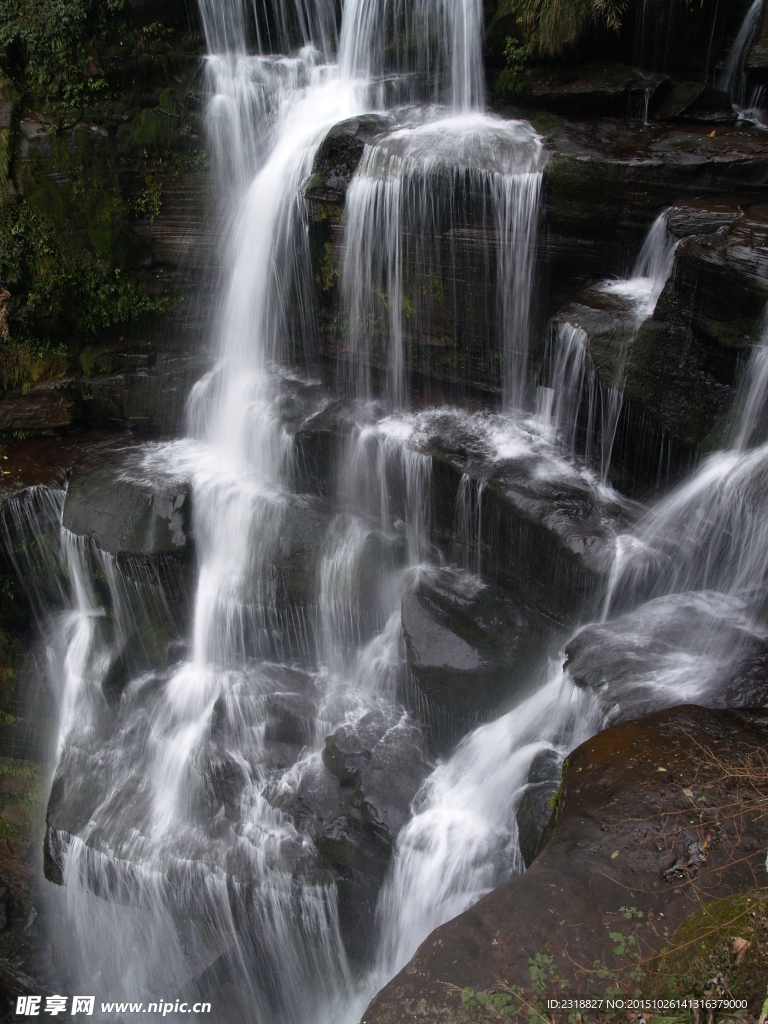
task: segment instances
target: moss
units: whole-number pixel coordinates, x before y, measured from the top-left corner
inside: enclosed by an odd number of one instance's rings
[[[20,840],[27,843],[35,839],[42,840],[43,828],[43,810],[45,798],[45,783],[42,766],[28,761],[18,761],[0,756],[0,835],[3,839]]]
[[[750,1013],[758,1017],[768,989],[768,888],[752,890],[704,904],[683,922],[646,973],[645,982],[653,994],[668,995],[692,994],[700,998],[713,989],[712,979],[721,976],[726,997],[748,1000]]]
[[[319,264],[318,273],[316,276],[316,281],[322,292],[328,292],[333,288],[340,273],[336,266],[333,246],[331,242],[326,242],[323,249],[323,254]]]

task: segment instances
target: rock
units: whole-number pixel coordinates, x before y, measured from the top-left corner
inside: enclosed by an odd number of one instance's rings
[[[153,478],[141,465],[142,452],[140,448],[130,447],[108,453],[101,452],[78,460],[74,465],[64,508],[63,525],[75,535],[90,537],[101,550],[110,554],[146,557],[169,555],[188,557],[193,545],[191,530],[191,495],[188,483]]]
[[[584,285],[616,274],[618,268],[625,266],[627,247],[637,252],[647,231],[659,213],[673,202],[705,195],[736,193],[762,188],[768,183],[768,159],[757,129],[738,125],[717,127],[714,138],[707,132],[655,124],[646,126],[611,120],[557,122],[531,117],[532,123],[542,132],[550,158],[544,172],[545,224],[543,258],[548,266],[549,289],[548,304],[551,316]]]
[[[518,105],[548,110],[565,117],[622,117],[631,116],[643,118],[651,104],[669,91],[670,83],[663,75],[646,74],[623,64],[580,62],[572,66],[534,67],[515,74],[503,71],[496,80],[495,93],[497,101],[505,101]]]
[[[551,967],[543,977],[544,996],[563,996],[557,978],[569,984],[568,991],[604,998],[606,984],[592,973],[595,960],[613,973],[633,964],[617,943],[617,932],[624,936],[621,947],[632,949],[627,936],[642,944],[645,962],[666,943],[666,938],[704,901],[753,888],[763,868],[768,824],[753,801],[737,801],[723,776],[722,763],[740,765],[744,756],[757,754],[768,738],[767,712],[710,711],[684,705],[606,730],[577,748],[567,759],[557,809],[546,829],[535,861],[524,875],[502,884],[470,909],[432,932],[403,970],[378,993],[361,1018],[367,1024],[405,1024],[418,1019],[458,1024],[468,1019],[462,991],[511,993],[519,985],[528,1005],[543,997],[533,986],[529,964],[536,956],[551,957]],[[696,841],[705,848],[706,867],[669,884],[662,873]],[[752,852],[738,846],[746,834],[758,840]],[[691,825],[691,795],[700,809]]]
[[[653,108],[653,117],[657,120],[695,121],[704,123],[721,124],[735,121],[737,116],[733,109],[730,95],[705,84],[693,82],[683,82],[673,88],[658,105]]]
[[[538,631],[525,614],[493,587],[469,573],[445,568],[422,572],[415,588],[404,595],[400,609],[410,671],[417,686],[430,701],[459,713],[487,712],[511,697],[517,687],[532,675],[532,667],[543,654],[542,643],[532,639]]]
[[[643,324],[628,357],[624,393],[629,402],[644,409],[653,422],[680,446],[694,452],[716,448],[722,441],[718,428],[722,426],[734,398],[739,370],[748,352],[760,337],[763,315],[768,296],[768,204],[754,201],[740,203],[738,216],[720,230],[689,236],[676,249],[673,271],[659,299],[652,317]]]
[[[751,49],[747,57],[746,68],[751,71],[764,72],[768,71],[768,8],[764,4],[763,7],[758,29]]]
[[[754,202],[754,197],[716,196],[707,196],[696,199],[684,200],[676,203],[666,212],[666,222],[669,232],[678,240],[694,235],[709,235],[729,226],[742,214],[741,203]]]
[[[470,462],[463,473],[460,458],[435,455],[433,459],[433,538],[446,552],[461,560],[456,544],[457,499],[464,475],[470,480],[464,487],[476,509],[480,505],[480,562],[482,575],[522,605],[541,615],[555,632],[586,613],[596,599],[611,561],[615,530],[624,515],[620,501],[601,504],[579,475],[541,474],[541,466],[526,455],[485,466]],[[477,540],[473,539],[470,548],[477,559]]]
[[[589,388],[593,403],[602,409],[601,387],[619,389],[622,393],[611,451],[610,479],[626,493],[643,493],[673,483],[692,466],[697,453],[719,447],[735,395],[739,371],[748,350],[759,339],[768,291],[768,256],[765,206],[758,196],[716,196],[678,202],[666,213],[667,227],[677,241],[671,273],[651,315],[629,295],[601,286],[585,289],[552,320],[552,344],[542,371],[541,383],[550,384],[560,347],[569,337],[562,334],[563,325],[580,331],[588,352],[583,383],[582,420],[587,408]],[[587,426],[582,421],[576,425],[580,438]],[[599,445],[599,412],[594,444]]]
[[[692,702],[713,708],[758,707],[768,705],[768,640],[750,626],[742,610],[705,592],[665,596],[648,602],[640,608],[603,623],[583,627],[566,647],[566,667],[576,684],[595,692],[604,715],[612,722],[621,722],[678,701],[683,691]]]
[[[325,739],[323,762],[337,779],[342,789],[347,817],[351,824],[369,829],[388,844],[392,844],[409,814],[410,803],[430,767],[423,751],[420,730],[407,716],[374,711],[363,716],[357,723],[346,723]]]
[[[540,839],[552,811],[551,800],[557,792],[560,778],[560,759],[553,750],[544,750],[534,757],[527,775],[526,786],[515,813],[518,829],[518,840],[520,849],[526,868],[530,867],[536,856]]]
[[[75,382],[72,378],[55,381],[37,386],[26,393],[15,391],[7,391],[0,399],[0,431],[49,433],[62,431],[82,421],[82,403],[79,399]]]
[[[315,702],[308,695],[292,693],[273,693],[266,697],[267,717],[264,737],[266,743],[273,742],[301,747],[311,742],[313,738],[313,723],[317,713]]]
[[[13,103],[9,100],[0,101],[0,130],[8,129],[11,125],[12,114],[13,110]]]
[[[347,189],[360,161],[366,144],[370,143],[393,123],[391,118],[385,115],[369,114],[348,119],[333,126],[323,140],[315,156],[311,175],[304,187],[305,198],[310,201],[343,205]]]

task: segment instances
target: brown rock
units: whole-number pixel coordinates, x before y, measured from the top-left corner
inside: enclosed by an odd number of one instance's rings
[[[415,1019],[450,1024],[468,1021],[461,990],[508,991],[517,984],[534,1004],[538,996],[532,991],[529,961],[537,955],[552,957],[552,971],[546,976],[570,981],[570,993],[604,995],[613,980],[599,977],[593,967],[596,960],[633,988],[629,973],[636,963],[621,948],[636,954],[641,965],[663,946],[682,921],[704,901],[766,884],[764,864],[768,825],[755,800],[734,800],[735,788],[724,781],[724,767],[734,766],[767,743],[768,712],[714,712],[691,706],[681,706],[602,731],[569,756],[560,791],[560,804],[541,839],[539,856],[527,873],[499,887],[466,912],[432,933],[408,964],[375,998],[363,1016],[365,1024],[409,1024]],[[736,846],[747,832],[757,840],[750,852]]]

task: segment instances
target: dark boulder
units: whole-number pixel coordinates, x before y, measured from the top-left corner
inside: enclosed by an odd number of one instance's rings
[[[564,307],[552,321],[552,341],[542,373],[542,383],[549,383],[564,325],[580,331],[587,351],[583,388],[591,387],[597,400],[606,386],[622,392],[611,452],[611,481],[627,493],[641,493],[673,483],[691,467],[697,454],[720,446],[736,392],[741,368],[752,346],[759,340],[768,292],[768,249],[765,206],[758,195],[705,197],[677,202],[666,213],[667,228],[677,243],[670,276],[652,311],[643,311],[631,297],[602,286],[587,288]],[[582,399],[582,413],[588,404],[586,392]]]
[[[660,103],[652,108],[653,117],[657,120],[669,120],[701,122],[707,124],[723,124],[735,121],[737,116],[733,109],[730,95],[711,86],[695,82],[683,82],[673,88]]]
[[[515,812],[518,829],[518,840],[520,849],[526,868],[530,867],[536,856],[540,839],[552,813],[552,797],[557,793],[560,777],[560,759],[554,750],[544,750],[535,756],[528,771],[525,789]]]
[[[664,76],[657,74],[645,74],[626,65],[605,62],[530,68],[514,74],[504,70],[496,79],[495,94],[497,102],[504,101],[517,105],[547,110],[565,117],[645,117],[650,104],[656,102],[669,91],[670,83]]]
[[[142,450],[132,447],[86,456],[75,463],[67,493],[62,524],[73,534],[90,537],[101,550],[112,555],[147,557],[168,555],[187,556],[192,550],[191,519],[191,495],[188,483],[153,477],[142,465]]]
[[[695,703],[714,708],[768,706],[768,644],[763,633],[750,624],[743,614],[724,598],[703,592],[663,596],[605,623],[590,624],[579,631],[566,648],[566,668],[576,684],[595,693],[604,716],[613,722],[625,721],[655,709],[677,703],[682,694]]]
[[[757,32],[751,49],[747,59],[746,66],[748,70],[762,73],[763,78],[768,70],[768,5],[763,4],[762,12]]]
[[[717,231],[692,235],[681,242],[676,251],[673,271],[659,299],[652,317],[642,325],[628,358],[624,394],[630,402],[645,409],[655,423],[679,445],[691,451],[709,450],[721,446],[721,428],[735,396],[740,369],[752,346],[759,340],[768,293],[768,203],[736,200],[738,215]]]
[[[514,694],[517,687],[529,677],[533,666],[542,654],[542,644],[533,639],[536,634],[531,618],[495,588],[469,573],[450,569],[422,572],[417,585],[403,597],[401,608],[402,624],[411,675],[422,693],[438,706],[447,706],[462,713],[489,712]]]
[[[0,431],[17,432],[58,433],[83,421],[84,411],[75,380],[64,379],[40,385],[27,392],[7,391],[0,398]]]
[[[392,714],[377,710],[369,712],[357,722],[343,725],[324,741],[323,761],[341,785],[347,817],[351,823],[368,829],[389,844],[393,843],[400,829],[408,818],[411,801],[430,767],[425,756],[419,728],[404,714]]]
[[[385,115],[369,114],[348,119],[333,126],[325,137],[316,153],[311,175],[304,187],[304,195],[310,201],[343,205],[348,187],[361,159],[365,147],[392,125],[391,119]]]

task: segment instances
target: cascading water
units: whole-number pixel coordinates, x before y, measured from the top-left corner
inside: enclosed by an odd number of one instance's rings
[[[602,282],[596,290],[619,300],[622,327],[615,330],[613,377],[607,381],[600,380],[591,359],[588,334],[579,326],[563,320],[552,325],[546,362],[550,369],[547,385],[538,389],[539,416],[544,430],[558,438],[572,457],[580,454],[586,466],[598,468],[601,482],[607,483],[616,432],[623,402],[623,386],[626,361],[641,324],[652,314],[673,268],[675,251],[678,243],[668,228],[666,211],[654,221],[643,243],[630,276],[626,279]]]
[[[216,321],[218,361],[192,391],[188,438],[123,453],[122,479],[143,488],[180,480],[191,488],[196,565],[191,611],[152,562],[120,559],[62,528],[70,609],[53,630],[45,605],[52,677],[59,690],[58,764],[49,806],[49,855],[66,886],[59,917],[64,975],[74,988],[98,987],[112,999],[213,997],[216,1019],[295,1024],[357,1020],[369,996],[404,963],[427,933],[522,867],[515,813],[536,758],[545,757],[550,769],[630,698],[578,686],[562,658],[538,659],[513,709],[474,730],[434,770],[427,729],[407,708],[412,683],[404,664],[401,601],[443,567],[432,542],[434,454],[460,465],[453,579],[463,601],[483,593],[486,478],[505,469],[523,479],[523,501],[572,487],[614,534],[605,484],[617,411],[602,414],[602,476],[574,463],[574,426],[589,372],[577,334],[563,342],[547,424],[529,411],[529,348],[543,148],[529,124],[499,121],[482,113],[481,6],[476,0],[421,0],[415,6],[347,0],[337,38],[334,4],[276,4],[265,17],[245,2],[200,2],[208,44],[209,126],[222,192],[225,293]],[[764,454],[756,440],[767,362],[758,356],[732,447],[617,542],[603,621],[583,628],[571,642],[585,644],[619,616],[646,630],[659,602],[693,594],[685,610],[708,629],[719,610],[738,636],[756,639],[765,580],[756,568],[763,539],[749,511]],[[340,275],[346,330],[338,376],[345,392],[343,412],[318,383],[290,369],[318,328],[312,307],[304,184],[324,135],[339,121],[386,108],[380,133],[366,148],[345,200],[346,260]],[[502,412],[465,414],[451,408],[413,410],[418,371],[411,347],[425,338],[447,367],[463,347],[462,282],[450,271],[460,245],[480,223],[487,242],[477,250],[478,275],[488,284],[484,351],[495,364]],[[670,240],[660,220],[624,287],[641,317],[650,314],[671,266]],[[298,438],[305,424],[333,416],[339,442],[324,466],[323,488],[312,488]],[[679,667],[689,653],[664,636],[664,666],[678,661],[657,692],[690,694]],[[715,513],[739,542],[716,541],[701,523]],[[251,53],[250,39],[267,49],[301,48],[291,57]]]
[[[407,408],[412,373],[411,342],[435,330],[435,285],[445,264],[450,265],[457,238],[467,231],[470,218],[493,225],[496,252],[482,254],[488,271],[496,264],[497,325],[502,389],[510,405],[521,407],[526,387],[532,279],[542,161],[541,142],[529,126],[514,122],[505,124],[478,113],[427,121],[390,132],[382,142],[367,148],[347,195],[346,250],[342,287],[349,316],[351,341],[347,372],[362,395],[370,395],[371,364],[382,346],[387,350],[387,399],[395,409]],[[436,297],[445,307],[443,328],[447,333],[448,352],[461,346],[462,296],[456,292]],[[445,344],[436,346],[444,360]]]
[[[753,0],[731,48],[720,76],[718,84],[720,88],[731,96],[735,106],[740,107],[745,106],[745,96],[746,82],[744,72],[745,64],[749,49],[756,33],[763,5],[763,0]]]

